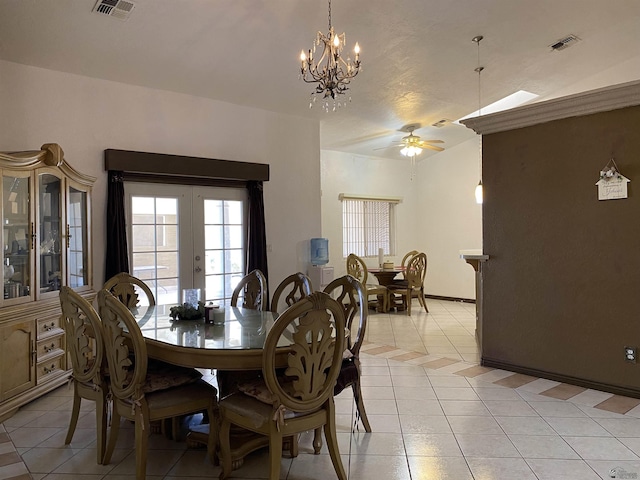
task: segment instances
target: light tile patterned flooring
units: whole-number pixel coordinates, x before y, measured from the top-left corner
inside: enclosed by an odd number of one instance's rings
[[[420,311],[415,301],[411,318],[402,313],[372,314],[363,355],[363,387],[366,406],[373,429],[371,435],[357,430],[352,434],[353,402],[348,391],[336,397],[340,450],[350,479],[377,480],[421,480],[590,479],[640,478],[640,400],[623,397],[505,371],[478,366],[474,335],[474,304],[428,300],[430,314]],[[63,445],[71,407],[71,390],[63,387],[27,405],[0,427],[0,478],[63,480],[91,479],[126,480],[134,478],[133,430],[124,424],[112,464],[103,466],[95,464],[95,434],[92,404],[86,404],[71,446]],[[203,450],[192,450],[154,434],[150,440],[148,479],[201,480],[219,476],[219,468],[208,463]],[[282,458],[282,478],[292,480],[323,480],[335,477],[328,454],[312,455],[310,433],[300,439],[300,454],[296,459]],[[267,458],[264,450],[248,456],[243,467],[234,472],[233,478],[266,479]]]

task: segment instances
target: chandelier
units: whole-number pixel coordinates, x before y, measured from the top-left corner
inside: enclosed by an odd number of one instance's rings
[[[307,83],[317,83],[315,90],[311,95],[312,99],[308,107],[312,108],[318,95],[322,95],[324,110],[328,112],[330,108],[330,99],[333,100],[333,111],[342,106],[346,106],[346,102],[339,100],[339,95],[343,95],[349,88],[350,81],[359,73],[361,63],[359,58],[360,48],[357,42],[354,48],[355,56],[353,62],[349,56],[345,60],[341,55],[346,43],[346,34],[337,35],[332,27],[331,18],[331,0],[329,0],[328,23],[329,30],[327,35],[318,32],[312,48],[308,50],[308,54],[302,51],[300,56],[301,64],[301,78]],[[323,50],[321,57],[314,63],[314,56],[317,48],[322,45]]]

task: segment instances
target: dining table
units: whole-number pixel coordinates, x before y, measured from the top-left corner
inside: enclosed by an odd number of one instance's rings
[[[208,323],[204,319],[186,320],[174,320],[170,315],[172,305],[137,306],[133,313],[145,340],[148,356],[169,363],[186,367],[225,370],[260,370],[262,366],[262,351],[267,334],[278,315],[269,311],[262,311],[236,307],[224,307],[224,322],[218,324]],[[282,337],[279,342],[283,350],[277,357],[277,362],[286,365],[286,358],[289,351],[288,347],[291,343],[286,337]]]
[[[380,285],[387,286],[392,284],[394,280],[397,275],[404,272],[404,268],[396,267],[392,269],[374,268],[368,269],[368,272],[374,275],[377,279]]]
[[[263,349],[267,334],[277,318],[277,313],[228,306],[224,307],[224,322],[218,324],[208,323],[204,319],[186,320],[174,320],[170,316],[172,305],[155,305],[153,306],[140,306],[132,311],[144,338],[148,356],[172,364],[186,367],[212,369],[217,369],[219,396],[223,396],[231,392],[225,392],[220,379],[231,377],[233,372],[261,370]],[[247,431],[235,431],[232,440],[232,464],[234,469],[242,465],[245,456],[258,448],[268,447],[268,437],[255,435]],[[209,424],[190,426],[190,431],[187,436],[188,446],[206,445],[209,432]],[[282,351],[276,353],[276,364],[285,367],[292,342],[286,334],[278,341]]]

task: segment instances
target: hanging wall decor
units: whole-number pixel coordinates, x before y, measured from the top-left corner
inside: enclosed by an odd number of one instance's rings
[[[600,172],[600,179],[596,184],[598,188],[598,200],[607,200],[628,198],[628,188],[627,184],[631,181],[628,178],[621,174],[613,158],[611,159]]]

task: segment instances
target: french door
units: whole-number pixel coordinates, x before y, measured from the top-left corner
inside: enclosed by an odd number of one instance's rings
[[[158,304],[173,304],[182,303],[182,289],[200,289],[202,301],[223,305],[229,303],[233,290],[245,273],[246,241],[247,195],[244,189],[125,182],[125,202],[127,215],[128,241],[131,273],[149,285]]]

